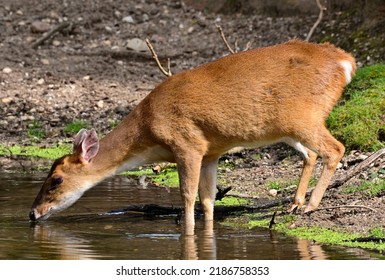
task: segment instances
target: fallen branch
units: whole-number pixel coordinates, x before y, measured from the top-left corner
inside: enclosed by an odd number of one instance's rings
[[[147,204],[145,205],[131,205],[122,209],[114,210],[107,213],[110,214],[121,214],[133,212],[136,213],[141,213],[147,215],[151,215],[155,216],[160,215],[180,215],[185,209],[181,206],[162,206],[154,204]],[[272,207],[271,203],[265,203],[267,204],[255,205],[246,205],[224,206],[214,206],[214,214],[226,215],[230,215],[234,213],[245,212],[251,213],[257,211],[270,208]],[[203,211],[199,204],[195,207],[195,211],[197,215],[202,215]]]
[[[32,44],[32,48],[36,49],[37,47],[41,45],[46,41],[52,37],[57,33],[70,26],[72,24],[68,22],[62,22],[62,23],[58,25],[51,30],[43,36],[37,40]]]
[[[316,0],[317,6],[319,7],[320,11],[317,21],[314,24],[310,30],[305,40],[305,41],[309,41],[314,32],[316,28],[319,24],[321,21],[323,17],[323,14],[326,9],[320,2],[320,0]]]
[[[381,243],[385,242],[385,238],[381,237],[371,236],[367,237],[361,237],[350,240],[346,240],[348,241],[355,242],[372,242]]]
[[[336,179],[329,185],[329,188],[336,188],[341,186],[357,174],[358,174],[367,168],[374,162],[380,158],[385,155],[385,148],[382,149],[376,152],[360,163],[351,168],[346,172],[344,176]]]
[[[374,209],[366,206],[360,205],[341,205],[337,206],[323,207],[321,207],[316,209],[315,211],[330,210],[342,208],[361,208],[369,210],[375,212],[377,212],[378,211]]]
[[[170,68],[170,59],[168,59],[168,70],[166,71],[161,64],[155,51],[152,45],[149,40],[150,39],[146,39],[146,43],[152,54],[156,62],[158,67],[163,74],[168,77],[172,76],[172,74]]]

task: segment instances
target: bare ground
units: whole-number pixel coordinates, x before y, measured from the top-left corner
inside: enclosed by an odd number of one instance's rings
[[[277,18],[268,18],[256,15],[216,15],[194,10],[177,1],[133,1],[38,1],[4,0],[0,6],[0,145],[31,144],[44,146],[63,141],[69,136],[62,129],[73,121],[83,121],[104,135],[152,90],[154,86],[165,79],[157,68],[149,52],[139,46],[129,48],[129,40],[136,38],[140,40],[150,39],[163,63],[170,57],[172,73],[187,70],[227,54],[227,50],[218,34],[215,24],[221,25],[230,42],[237,40],[241,50],[252,39],[254,48],[278,43],[294,38],[304,38],[318,15]],[[276,199],[267,194],[266,185],[282,182],[294,184],[301,172],[302,160],[295,152],[282,144],[226,156],[222,160],[233,166],[219,170],[219,177],[233,188],[232,194],[245,194],[259,197],[262,201]],[[327,191],[320,207],[348,205],[358,205],[372,208],[337,208],[317,211],[310,216],[301,216],[296,225],[317,225],[329,228],[339,228],[354,232],[367,233],[369,229],[376,227],[385,228],[384,192],[373,197],[365,193],[347,194],[343,187]],[[321,24],[314,35],[315,42],[329,36],[342,37],[359,21],[337,13]],[[365,181],[376,180],[382,176],[381,172],[385,169],[385,161],[381,159],[344,185],[356,186]],[[368,155],[353,151],[344,160],[336,175],[341,175]],[[370,50],[369,55],[362,55],[362,48],[353,47],[347,50],[360,57],[359,64],[372,63],[383,55],[380,49],[378,53]],[[71,23],[65,28],[33,49],[33,44],[45,34],[64,22]],[[35,126],[46,132],[43,138],[35,139],[27,133]],[[7,158],[2,158],[0,163],[3,167],[12,166]],[[319,174],[321,166],[319,162],[314,176]],[[277,195],[287,196],[291,192]]]

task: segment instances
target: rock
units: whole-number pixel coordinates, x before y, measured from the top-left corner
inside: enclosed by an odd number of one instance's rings
[[[37,83],[39,85],[43,85],[45,82],[46,81],[42,78],[38,80]]]
[[[44,58],[39,61],[44,65],[49,65],[50,63],[51,62],[47,59]]]
[[[6,97],[1,99],[2,103],[7,104],[11,103],[13,100],[11,97]]]
[[[3,68],[2,72],[6,74],[8,74],[12,72],[12,69],[8,67],[4,67],[6,68]]]
[[[104,107],[104,102],[105,101],[101,100],[97,102],[97,107],[102,108]]]
[[[359,160],[363,161],[368,158],[368,156],[364,154],[360,154],[357,158]]]
[[[58,46],[62,45],[60,44],[62,43],[58,40],[53,40],[52,45],[57,47]]]
[[[134,39],[127,40],[126,44],[126,48],[139,52],[147,52],[148,50],[148,48],[146,42],[138,38],[132,38]]]
[[[269,195],[273,197],[276,197],[278,193],[279,192],[275,189],[271,189],[270,191],[269,189]]]
[[[32,33],[44,33],[50,30],[51,29],[51,25],[45,22],[39,21],[35,21],[31,23],[30,29]]]
[[[343,163],[339,162],[337,165],[337,169],[340,169],[344,167]]]
[[[133,16],[127,16],[123,18],[122,21],[126,23],[132,23],[130,24],[135,23],[133,18],[131,17]]]

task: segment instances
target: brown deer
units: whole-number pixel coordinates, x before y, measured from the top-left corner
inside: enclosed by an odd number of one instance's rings
[[[355,72],[356,66],[354,57],[330,44],[315,44],[294,40],[283,44],[232,54],[194,69],[171,76],[159,85],[113,130],[99,141],[95,131],[82,130],[75,136],[73,153],[62,157],[55,161],[41,189],[34,202],[29,216],[32,221],[46,219],[52,214],[70,206],[88,190],[102,180],[117,173],[148,163],[165,161],[176,162],[180,181],[180,188],[185,210],[185,232],[188,236],[194,233],[194,206],[198,192],[206,221],[212,221],[216,188],[217,167],[220,156],[235,147],[251,148],[283,141],[297,150],[304,156],[304,165],[297,192],[289,211],[302,207],[305,212],[312,211],[317,208],[344,152],[344,146],[332,136],[325,126],[325,120]],[[306,207],[305,205],[306,190],[318,154],[324,165],[322,173]]]

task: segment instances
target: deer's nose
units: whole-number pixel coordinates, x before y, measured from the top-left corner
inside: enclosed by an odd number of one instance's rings
[[[29,214],[29,217],[31,221],[36,221],[37,220],[36,217],[35,210],[31,210]]]

